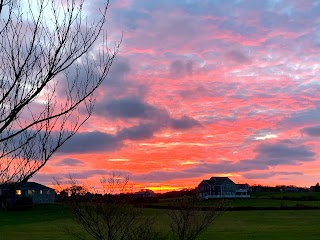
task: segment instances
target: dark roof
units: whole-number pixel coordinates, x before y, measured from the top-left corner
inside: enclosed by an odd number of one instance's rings
[[[17,187],[16,189],[26,189],[43,190],[55,190],[51,188],[41,184],[34,182],[27,182],[23,184],[22,185]],[[5,189],[11,188],[14,185],[12,184],[2,184],[4,185],[0,185],[0,188]]]
[[[215,186],[219,185],[217,186],[224,184],[222,183],[228,179],[232,182],[233,182],[232,180],[227,177],[212,177],[208,180],[203,180],[206,182],[211,185],[215,185]]]
[[[43,189],[48,189],[53,190],[53,189],[44,185],[34,182],[26,182],[26,183],[22,185],[19,187],[17,188],[20,189],[40,189],[38,190]]]

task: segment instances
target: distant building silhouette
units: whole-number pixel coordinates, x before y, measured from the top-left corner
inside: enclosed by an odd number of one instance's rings
[[[6,194],[7,196],[5,202],[2,203],[2,207],[13,205],[15,204],[18,199],[25,197],[31,198],[33,204],[43,204],[52,203],[54,202],[56,198],[56,194],[55,190],[51,188],[35,182],[27,182],[16,188],[13,191],[12,188],[13,184],[6,184],[0,185],[0,195],[2,195]]]
[[[197,189],[198,189],[198,196],[203,199],[216,198],[249,198],[250,196],[249,194],[248,196],[249,189],[249,185],[247,184],[237,184],[233,182],[230,178],[226,177],[212,177],[208,180],[202,180]]]

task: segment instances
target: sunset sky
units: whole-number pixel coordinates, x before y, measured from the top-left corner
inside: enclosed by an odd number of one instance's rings
[[[53,177],[64,179],[70,173],[81,182],[90,186],[99,184],[99,179],[113,171],[119,171],[130,175],[130,179],[136,188],[148,188],[164,191],[177,188],[194,187],[202,180],[215,176],[228,176],[237,183],[261,184],[265,185],[290,184],[309,187],[319,181],[320,163],[319,137],[320,133],[320,2],[300,0],[267,0],[112,0],[106,26],[111,49],[114,41],[123,38],[119,53],[106,80],[98,91],[94,114],[76,135],[59,150],[42,170],[33,177],[34,181],[51,185]],[[87,1],[86,12],[89,19],[94,18],[105,1],[101,0]]]

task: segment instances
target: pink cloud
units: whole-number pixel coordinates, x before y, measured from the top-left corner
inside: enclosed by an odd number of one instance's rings
[[[105,170],[113,169],[130,172],[141,185],[150,185],[151,177],[156,177],[154,184],[178,187],[184,186],[195,186],[196,182],[213,174],[226,174],[238,181],[253,183],[310,185],[316,181],[316,172],[319,168],[317,144],[309,130],[318,125],[317,120],[320,115],[318,78],[320,71],[318,64],[319,54],[319,44],[315,40],[318,33],[314,10],[306,3],[299,1],[289,1],[281,3],[249,1],[222,3],[218,6],[205,1],[195,6],[191,3],[170,1],[128,1],[116,1],[111,9],[110,31],[123,31],[124,35],[120,53],[106,81],[97,93],[96,112],[78,137],[86,136],[89,132],[100,132],[101,142],[91,141],[97,149],[90,152],[62,152],[43,170],[42,174],[62,171],[58,164],[64,159],[76,159],[86,164],[79,166],[81,172],[98,169]],[[265,164],[276,160],[263,152],[261,146],[276,152],[277,146],[292,157],[292,161],[281,159],[283,164],[275,165]],[[257,162],[256,156],[266,157],[263,168]],[[91,182],[98,179],[98,174],[87,172]],[[299,162],[295,157],[303,157],[300,151],[310,156]],[[294,146],[283,144],[284,139],[294,141]],[[305,181],[300,183],[297,179],[301,172]],[[125,161],[108,161],[108,159],[128,159]],[[270,177],[257,180],[258,175]],[[109,143],[105,145],[98,145],[104,141]],[[223,161],[231,166],[224,167]]]

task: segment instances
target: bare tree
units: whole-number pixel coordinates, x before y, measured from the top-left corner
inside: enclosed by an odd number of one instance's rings
[[[166,240],[168,239],[168,235],[156,230],[156,218],[151,217],[147,217],[141,218],[136,221],[136,222],[133,227],[128,233],[126,237],[126,240]]]
[[[84,14],[84,0],[67,0],[63,1],[47,0],[0,0],[0,160],[0,184],[12,184],[17,185],[30,179],[69,138],[73,136],[91,115],[95,101],[94,92],[101,84],[106,77],[119,48],[120,42],[116,42],[112,50],[107,48],[106,32],[104,28],[109,1],[105,1],[105,5],[100,9],[100,18],[91,24]]]
[[[173,235],[174,239],[183,240],[194,240],[213,223],[216,218],[225,210],[227,205],[225,200],[218,200],[215,206],[209,208],[203,209],[198,206],[198,200],[195,198],[187,198],[185,199],[177,200],[172,209],[167,211],[167,215],[168,215],[171,221],[170,225]]]
[[[106,240],[162,240],[167,239],[162,234],[154,229],[155,219],[150,217],[142,216],[142,209],[137,208],[118,197],[107,192],[105,195],[92,193],[82,194],[70,194],[66,203],[71,210],[76,220],[88,234],[87,238],[91,239]],[[124,175],[119,172],[112,172],[109,177],[103,178],[107,183],[107,188],[116,191],[112,193],[118,194],[120,189],[125,189],[128,184],[129,180],[128,176]],[[84,190],[85,188],[78,183],[71,175],[69,181],[70,186],[65,190],[70,193],[72,189],[77,190],[79,189]],[[74,236],[80,239],[85,239],[82,233],[80,236],[80,234],[64,225],[64,230],[70,235]],[[59,182],[56,183],[59,187]]]
[[[103,194],[116,194],[123,193],[128,190],[129,187],[130,189],[129,182],[129,175],[123,174],[122,172],[112,171],[108,177],[102,177],[100,180],[103,190]]]
[[[84,202],[73,200],[70,202],[72,211],[76,219],[90,236],[94,239],[105,240],[111,240],[126,239],[126,237],[132,228],[138,216],[138,210],[129,205],[121,203],[117,203],[103,202],[103,199],[93,199],[89,202]]]

